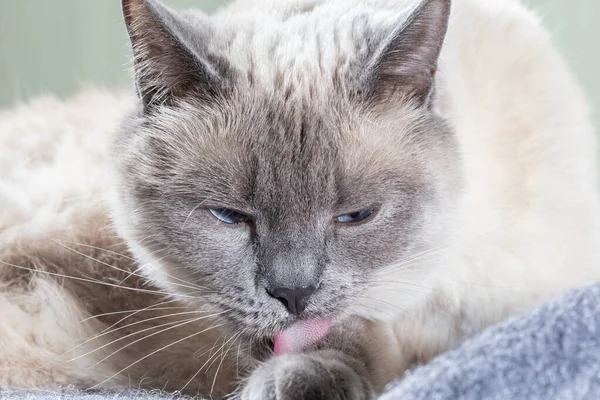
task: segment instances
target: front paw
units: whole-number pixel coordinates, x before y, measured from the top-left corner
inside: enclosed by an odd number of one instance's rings
[[[361,376],[339,358],[326,356],[329,354],[311,353],[306,354],[288,354],[276,357],[266,362],[257,369],[251,376],[241,395],[241,400],[368,400],[375,397],[365,376]]]

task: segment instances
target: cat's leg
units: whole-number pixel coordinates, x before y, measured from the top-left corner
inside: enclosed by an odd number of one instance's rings
[[[335,399],[364,400],[374,398],[374,392],[362,361],[340,351],[332,350],[323,350],[309,353],[282,355],[269,360],[254,372],[242,394],[242,400],[252,400]]]
[[[395,350],[387,340],[387,335],[370,328],[366,322],[353,320],[333,328],[324,341],[311,350],[296,354],[286,354],[274,357],[261,365],[250,377],[241,394],[241,400],[286,400],[317,399],[362,400],[373,399],[384,381],[383,377],[388,371],[381,373],[379,356],[389,357]],[[388,352],[383,354],[378,350],[382,347],[390,348]]]

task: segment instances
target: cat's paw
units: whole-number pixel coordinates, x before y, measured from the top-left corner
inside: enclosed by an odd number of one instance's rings
[[[375,397],[366,378],[360,376],[352,368],[336,357],[327,357],[318,353],[309,353],[307,354],[289,354],[276,357],[261,365],[251,376],[241,395],[241,400],[369,400]]]

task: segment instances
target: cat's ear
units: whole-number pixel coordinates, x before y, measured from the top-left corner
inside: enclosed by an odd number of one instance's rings
[[[362,70],[360,82],[363,87],[361,91],[369,96],[369,100],[379,103],[400,100],[411,101],[420,106],[428,104],[433,88],[438,59],[447,29],[450,12],[450,0],[422,0],[418,6],[412,11],[408,18],[402,17],[403,23],[386,31],[383,40],[378,43],[370,53]]]
[[[137,89],[146,111],[159,104],[167,104],[192,93],[197,97],[210,99],[222,90],[227,72],[227,66],[223,60],[218,61],[212,60],[207,49],[207,41],[210,35],[208,26],[191,26],[189,21],[155,0],[122,0],[123,13],[132,46]]]

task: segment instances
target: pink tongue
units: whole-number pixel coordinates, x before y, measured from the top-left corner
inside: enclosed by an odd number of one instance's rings
[[[279,355],[292,352],[299,352],[323,338],[328,333],[331,323],[331,319],[312,319],[308,320],[300,320],[284,331],[276,334],[274,338],[274,351],[275,355]]]

